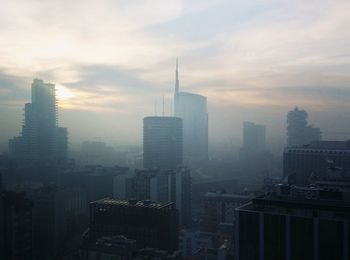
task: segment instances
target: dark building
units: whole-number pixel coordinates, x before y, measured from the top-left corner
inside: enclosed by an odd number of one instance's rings
[[[59,257],[79,247],[79,239],[88,226],[88,211],[87,206],[86,193],[79,189],[59,189],[54,186],[49,186],[38,189],[33,195],[34,205],[33,223],[34,231],[34,254],[36,258],[41,259]]]
[[[3,207],[3,211],[0,211],[0,214],[3,214],[2,218],[1,227],[2,232],[1,234],[3,242],[3,255],[0,255],[1,259],[12,260],[33,259],[33,241],[32,212],[33,206],[32,201],[27,198],[24,193],[8,192],[4,192],[2,197]]]
[[[350,192],[350,188],[337,188],[333,186],[327,188],[315,187],[309,188],[285,185],[277,185],[275,191],[254,199],[249,203],[242,206],[236,209],[236,242],[235,251],[237,260],[278,260],[289,259],[308,260],[312,259],[323,260],[340,260],[349,259],[349,248]]]
[[[183,121],[183,149],[185,162],[190,164],[203,162],[208,160],[208,124],[207,101],[207,97],[197,94],[180,91],[178,68],[178,63],[176,60],[176,72],[174,102],[175,116],[181,118]]]
[[[187,167],[180,167],[174,170],[161,170],[157,169],[137,170],[135,172],[135,176],[125,176],[121,175],[116,178],[115,187],[114,198],[121,199],[129,199],[134,198],[138,200],[149,200],[157,202],[174,202],[179,212],[179,222],[180,226],[190,226],[192,221],[191,212],[192,214],[192,185],[190,171]]]
[[[41,80],[35,78],[32,84],[32,103],[25,104],[24,120],[21,135],[10,140],[9,141],[9,150],[10,156],[19,162],[26,164],[56,162],[65,159],[67,154],[67,130],[64,128],[59,128],[57,125],[57,108],[55,90],[55,85],[50,83],[45,83]]]
[[[202,202],[203,208],[203,220],[202,227],[204,231],[214,233],[218,232],[221,224],[227,224],[231,225],[232,234],[233,236],[233,228],[235,213],[235,208],[250,201],[252,197],[249,195],[239,194],[235,194],[218,191],[216,192],[207,192],[204,197]]]
[[[4,259],[4,238],[3,233],[4,235],[3,216],[3,201],[2,194],[3,196],[2,185],[2,173],[0,170],[0,259]]]
[[[318,141],[316,142],[312,142],[307,145],[296,147],[289,147],[284,150],[283,157],[283,168],[284,176],[287,177],[290,184],[301,185],[306,185],[310,182],[310,178],[315,175],[321,176],[325,175],[330,164],[341,169],[345,174],[350,171],[350,141]]]
[[[156,116],[152,117],[145,117],[143,120],[143,156],[144,168],[174,169],[182,165],[183,161],[183,152],[182,154],[183,144],[182,119],[175,117],[159,117]]]
[[[89,241],[105,236],[115,236],[122,235],[130,239],[136,240],[137,247],[142,248],[147,247],[156,248],[169,251],[174,251],[178,249],[178,212],[175,207],[175,203],[157,203],[148,201],[126,200],[118,200],[106,198],[90,203],[90,218]]]
[[[298,145],[304,145],[309,143],[312,141],[318,141],[322,139],[322,135],[319,128],[315,128],[309,125],[307,121],[308,113],[304,110],[300,110],[296,106],[295,109],[288,112],[287,117],[287,147]]]

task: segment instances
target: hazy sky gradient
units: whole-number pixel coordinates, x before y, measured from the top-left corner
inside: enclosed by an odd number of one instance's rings
[[[350,2],[346,0],[270,0],[241,1],[229,0],[142,0],[109,1],[22,0],[0,1],[0,151],[6,150],[7,139],[20,132],[24,103],[30,101],[30,85],[33,78],[37,77],[57,84],[60,110],[60,125],[68,127],[72,144],[77,143],[85,139],[99,138],[119,144],[142,143],[142,117],[154,114],[155,101],[160,115],[162,95],[166,96],[166,110],[169,114],[174,85],[174,69],[176,55],[180,61],[180,88],[208,96],[210,143],[240,142],[241,126],[243,120],[253,121],[267,125],[271,142],[283,144],[285,131],[285,114],[296,105],[309,111],[310,123],[320,127],[326,138],[345,139],[350,137],[350,29]]]

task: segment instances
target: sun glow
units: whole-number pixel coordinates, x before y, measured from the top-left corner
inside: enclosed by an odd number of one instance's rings
[[[75,96],[73,92],[68,88],[64,86],[59,84],[55,84],[56,92],[56,97],[60,100],[67,100],[73,98]]]

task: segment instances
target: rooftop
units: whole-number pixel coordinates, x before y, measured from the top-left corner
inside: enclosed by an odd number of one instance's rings
[[[138,201],[133,199],[127,200],[120,200],[108,198],[104,198],[90,203],[90,204],[97,205],[116,206],[125,207],[144,208],[159,209],[163,209],[171,207],[175,207],[173,202],[154,202],[147,200],[142,201]]]

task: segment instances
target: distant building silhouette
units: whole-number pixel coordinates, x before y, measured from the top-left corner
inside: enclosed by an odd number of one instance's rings
[[[258,150],[260,151],[265,150],[266,146],[266,128],[264,125],[260,125],[250,122],[244,122],[243,125],[243,149],[252,151],[256,151]]]
[[[307,121],[308,113],[304,110],[300,110],[296,106],[295,109],[288,112],[287,117],[287,146],[302,145],[308,144],[312,141],[318,141],[322,139],[322,135],[319,128],[315,128],[309,125]]]
[[[283,172],[285,177],[288,177],[288,182],[291,184],[300,185],[304,186],[309,184],[311,176],[324,176],[330,163],[332,166],[337,167],[345,174],[350,171],[350,141],[316,141],[303,146],[293,147],[288,147],[284,150],[283,157]]]
[[[180,91],[179,85],[178,62],[176,60],[176,69],[174,101],[175,116],[183,119],[183,132],[184,158],[186,162],[200,162],[208,160],[208,123],[207,102],[207,98],[201,95]]]
[[[55,90],[55,85],[50,83],[44,83],[43,80],[34,79],[32,86],[32,103],[25,104],[24,122],[23,123],[21,135],[10,140],[9,141],[9,152],[10,156],[20,162],[28,164],[34,163],[55,162],[66,159],[67,153],[67,129],[58,127],[57,124],[57,108]]]
[[[175,117],[160,117],[154,116],[152,117],[145,117],[143,120],[143,154],[144,158],[143,160],[144,168],[174,169],[183,164],[183,155],[182,151],[183,147],[182,119]]]
[[[239,157],[240,162],[241,170],[245,172],[245,176],[249,178],[255,178],[259,176],[262,177],[268,172],[270,155],[266,148],[266,126],[257,124],[250,122],[243,122],[243,145],[240,150]]]

